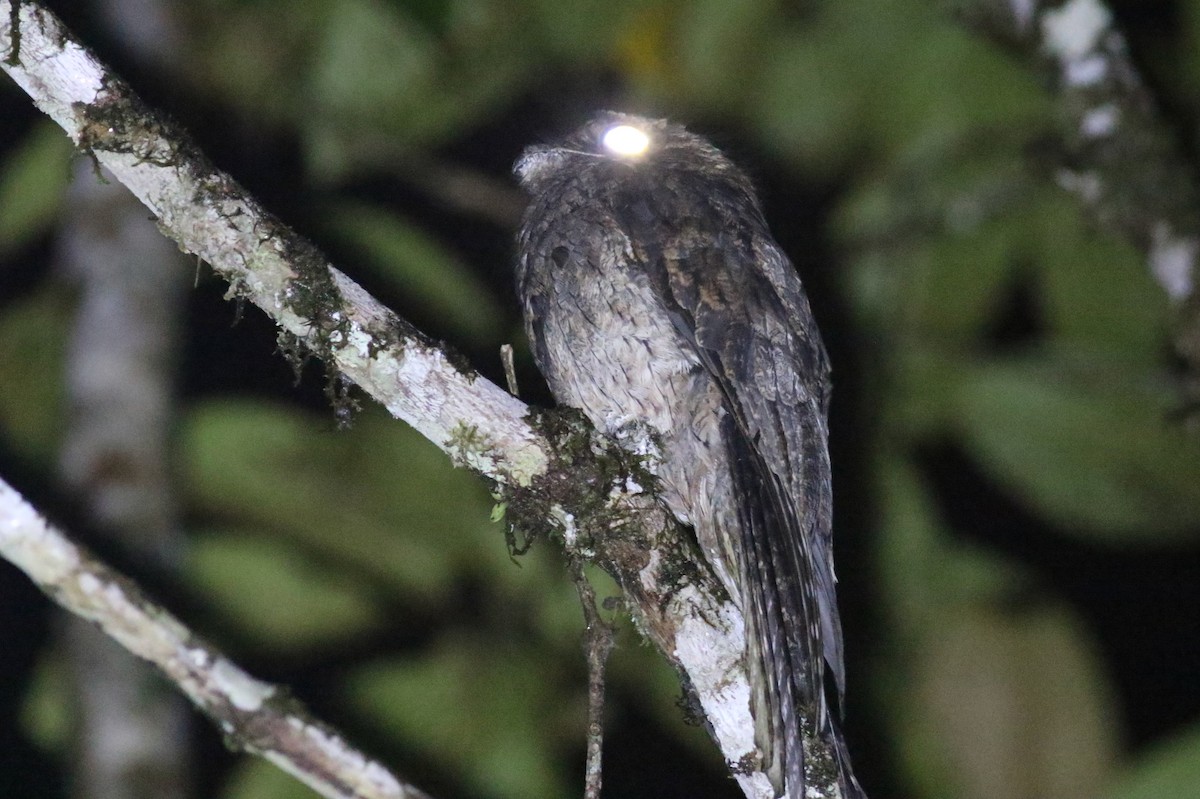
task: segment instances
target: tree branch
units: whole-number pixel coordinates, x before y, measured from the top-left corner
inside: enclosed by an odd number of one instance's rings
[[[972,0],[956,3],[975,27],[1003,44],[1015,44],[1038,67],[1049,73],[1057,100],[1059,136],[1065,154],[1055,177],[1060,186],[1076,195],[1101,223],[1120,232],[1142,253],[1153,276],[1178,309],[1175,344],[1190,366],[1193,397],[1200,397],[1200,299],[1197,264],[1200,259],[1200,210],[1194,165],[1187,164],[1161,117],[1155,101],[1130,58],[1125,39],[1113,23],[1112,13],[1102,0],[1069,0],[1063,3],[1040,0]]]
[[[49,12],[32,3],[0,0],[0,20],[13,19],[19,28],[0,24],[0,52],[5,70],[71,138],[133,192],[157,216],[160,229],[231,282],[230,293],[262,308],[285,331],[454,458],[494,482],[512,523],[530,529],[557,529],[569,554],[594,560],[620,583],[638,627],[680,671],[706,713],[712,735],[747,797],[762,799],[774,796],[755,744],[749,685],[744,667],[744,619],[713,576],[695,565],[703,562],[692,539],[649,493],[654,478],[640,463],[569,414],[536,413],[502,389],[476,375],[330,265],[314,247],[274,218],[227,175],[215,169],[179,129],[146,109],[125,84],[102,65]],[[825,763],[834,755],[816,735],[802,742],[806,755]],[[840,796],[835,776],[808,785],[810,798]],[[299,735],[285,724],[271,729]],[[138,617],[150,625],[153,614]]]
[[[48,595],[67,610],[94,623],[129,651],[155,665],[221,728],[227,739],[245,750],[263,756],[329,799],[429,799],[427,794],[394,778],[385,768],[352,748],[340,736],[308,715],[300,703],[288,697],[286,691],[254,679],[192,633],[166,611],[150,602],[132,583],[103,564],[52,527],[4,481],[0,479],[0,554],[26,573]]]
[[[589,674],[587,740],[584,799],[600,799],[602,784],[602,759],[605,697],[605,676],[607,661],[614,644],[614,631],[611,623],[601,616],[597,604],[595,592],[586,575],[581,560],[573,557],[569,559],[568,567],[580,599],[586,627],[585,636],[586,657]]]
[[[77,162],[57,235],[55,266],[71,276],[79,292],[65,370],[68,405],[58,473],[74,500],[87,512],[95,530],[133,557],[170,575],[178,572],[186,543],[178,518],[170,476],[168,444],[174,396],[173,384],[188,277],[182,255],[147,222],[144,208],[119,183],[99,183],[89,163]],[[71,616],[59,633],[68,664],[76,710],[72,715],[72,797],[94,799],[129,796],[161,798],[185,796],[192,776],[188,705],[148,664],[138,661],[86,621]]]

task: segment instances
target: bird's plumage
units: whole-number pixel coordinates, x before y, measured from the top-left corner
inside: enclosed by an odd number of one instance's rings
[[[799,740],[801,717],[834,743],[844,793],[860,795],[825,695],[823,676],[828,663],[840,698],[844,688],[842,638],[835,598],[831,543],[831,486],[826,427],[830,387],[828,361],[797,272],[771,237],[750,182],[720,151],[699,137],[665,121],[609,113],[601,115],[558,145],[530,147],[515,168],[532,199],[519,235],[518,286],[535,357],[558,401],[582,409],[599,429],[626,440],[652,435],[660,451],[661,498],[680,520],[692,525],[709,565],[739,605],[747,622],[747,660],[754,688],[753,709],[766,772],[780,791],[802,796],[805,766]],[[647,133],[648,151],[634,155],[606,152],[604,133],[621,124]]]

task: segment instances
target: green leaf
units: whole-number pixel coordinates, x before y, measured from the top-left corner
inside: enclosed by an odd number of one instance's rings
[[[902,154],[915,148],[939,147],[968,135],[979,136],[983,131],[1017,128],[1028,136],[1048,127],[1050,106],[1045,92],[1029,70],[1023,68],[1007,54],[965,29],[960,23],[924,4],[910,4],[895,20],[891,29],[880,24],[867,4],[854,13],[846,12],[845,25],[851,35],[867,26],[892,39],[885,52],[889,60],[879,59],[875,76],[859,74],[860,86],[867,86],[869,122],[877,146]],[[905,64],[905,69],[893,69],[893,64]]]
[[[241,628],[245,636],[270,651],[300,652],[325,643],[343,641],[386,622],[381,613],[364,595],[358,582],[351,576],[338,574],[305,558],[281,541],[266,539],[249,534],[207,533],[194,536],[188,549],[186,575],[197,591]]]
[[[47,231],[58,215],[70,177],[70,160],[75,152],[74,146],[59,126],[47,120],[32,128],[20,145],[10,150],[8,158],[0,167],[0,258],[16,250]]]
[[[794,15],[797,25],[774,19],[779,36],[761,36],[753,51],[766,51],[760,81],[750,83],[742,113],[761,128],[768,146],[797,158],[810,173],[831,176],[854,169],[881,153],[907,158],[914,151],[932,152],[963,138],[1015,126],[1025,132],[1036,131],[1050,108],[1046,95],[1033,77],[1005,54],[962,29],[960,24],[928,3],[844,0],[836,3],[811,4]]]
[[[1031,597],[1031,581],[1023,569],[991,553],[959,544],[944,527],[935,504],[913,464],[894,455],[883,460],[881,573],[889,634],[885,654],[870,685],[880,707],[890,720],[903,763],[921,796],[961,799],[1032,796],[1094,796],[1116,754],[1111,691],[1078,619],[1065,608],[1017,601]]]
[[[307,77],[315,104],[326,114],[338,118],[340,123],[379,118],[388,106],[411,105],[411,98],[437,77],[437,38],[408,16],[399,5],[357,0],[344,0],[327,20],[313,54],[312,68]]]
[[[528,27],[503,3],[457,2],[440,4],[439,18],[433,21],[425,9],[360,0],[344,0],[308,47],[312,68],[303,74],[308,104],[298,117],[313,171],[332,179],[344,168],[373,160],[372,151],[385,155],[389,146],[413,147],[445,142],[517,93],[536,64],[528,49],[515,44]]]
[[[900,456],[880,458],[878,466],[883,517],[880,562],[881,587],[888,595],[887,606],[900,624],[920,629],[942,604],[996,600],[1022,588],[1027,583],[1020,570],[996,556],[957,542],[940,517],[936,501],[913,464]]]
[[[514,563],[504,544],[502,528],[489,520],[494,502],[476,475],[452,467],[447,457],[403,423],[372,409],[361,413],[351,431],[333,433],[333,420],[284,407],[245,401],[205,402],[188,414],[179,440],[190,512],[220,518],[229,530],[254,531],[260,539],[254,559],[261,567],[278,572],[265,553],[274,547],[303,552],[303,564],[284,554],[289,569],[300,570],[282,587],[290,592],[301,588],[295,581],[321,583],[321,573],[308,569],[308,559],[325,558],[333,570],[324,585],[344,591],[340,574],[360,574],[376,590],[394,591],[388,599],[413,606],[416,612],[433,613],[441,603],[453,602],[464,579],[487,588],[480,602],[521,614],[548,640],[564,642],[574,656],[581,623],[579,605],[553,544],[541,544]],[[231,553],[223,550],[207,567],[209,588],[235,605],[233,577],[212,574]],[[314,636],[326,634],[331,620],[312,620]],[[350,620],[362,618],[355,604],[343,597]],[[247,567],[243,579],[252,585],[259,578]],[[284,624],[303,624],[302,619],[284,620]],[[276,574],[269,581],[289,579]]]
[[[1053,334],[1063,347],[1070,346],[1144,362],[1155,360],[1167,345],[1170,314],[1167,296],[1154,280],[1144,260],[1127,241],[1100,230],[1085,218],[1076,199],[1057,191],[1053,199],[1039,204],[1040,215],[1028,228],[1035,242],[1034,263],[1040,276],[1039,300]]]
[[[911,674],[894,698],[898,703],[900,729],[894,737],[904,749],[904,759],[923,796],[963,799],[1021,799],[1028,796],[1093,797],[1107,783],[1116,755],[1115,706],[1095,654],[1077,619],[1063,607],[1040,607],[1012,610],[968,604],[946,607],[909,647]]]
[[[390,280],[419,306],[424,306],[446,329],[457,332],[472,343],[480,344],[499,340],[504,316],[489,288],[443,245],[396,214],[364,203],[343,200],[329,206],[323,217],[325,226],[331,234],[362,253],[373,269]]]
[[[294,540],[308,552],[324,553],[346,568],[358,569],[402,591],[410,600],[420,596],[431,600],[453,589],[453,576],[461,571],[474,572],[508,560],[497,528],[488,521],[492,502],[481,482],[470,473],[453,469],[448,458],[408,426],[372,409],[359,414],[350,432],[334,433],[332,414],[324,419],[286,407],[250,402],[210,402],[195,408],[187,417],[181,439],[187,472],[186,485],[193,508],[228,520],[243,529],[258,527]]]
[[[59,286],[48,285],[6,307],[0,315],[0,372],[4,386],[0,393],[0,431],[19,455],[45,463],[51,462],[55,456],[60,435],[64,398],[62,375],[73,306]]]
[[[675,61],[674,72],[678,89],[686,92],[700,103],[722,108],[745,98],[747,86],[757,86],[766,49],[760,45],[772,32],[776,10],[775,4],[766,0],[697,0],[679,7],[678,19],[672,20],[670,52],[663,54]]]
[[[71,682],[71,675],[61,649],[46,646],[38,657],[29,684],[25,690],[20,713],[20,724],[23,731],[38,747],[47,752],[61,753],[65,751],[70,741],[72,728],[75,724],[73,710],[78,700]]]
[[[574,696],[566,704],[548,679],[547,661],[522,644],[451,636],[420,658],[384,661],[363,668],[350,676],[348,690],[351,703],[388,733],[465,778],[481,796],[518,799],[568,796],[569,780],[556,769],[556,751],[567,741],[581,741],[585,707],[582,696]]]
[[[924,250],[923,257],[909,275],[908,299],[911,323],[918,327],[924,339],[933,339],[946,345],[971,346],[993,318],[1005,294],[1014,270],[1014,239],[1021,234],[1011,219],[999,218],[984,223],[967,235],[945,235],[931,240]]]
[[[935,503],[923,486],[915,468],[902,457],[879,457],[875,471],[879,481],[882,512],[879,562],[881,589],[889,597],[886,606],[899,624],[917,626],[925,620],[934,596],[927,587],[930,577],[941,570],[934,554],[941,554],[949,535],[940,521]]]
[[[1179,398],[1168,382],[1121,361],[1082,358],[1074,354],[1047,352],[1038,357],[981,365],[964,371],[957,395],[956,424],[974,458],[1018,497],[1071,532],[1111,543],[1176,542],[1193,540],[1200,521],[1200,441],[1171,417]]]
[[[258,757],[244,756],[220,795],[221,799],[322,799],[320,795],[270,762]]]
[[[524,27],[536,37],[536,45],[553,57],[579,67],[592,63],[609,54],[620,35],[629,31],[631,22],[639,19],[637,12],[645,12],[648,4],[624,0],[577,0],[571,3],[563,3],[556,0],[524,0],[525,18],[528,22]]]
[[[1022,137],[991,136],[985,143],[969,135],[913,149],[871,174],[841,203],[834,221],[835,234],[854,255],[846,275],[849,292],[865,322],[892,328],[889,335],[903,334],[902,342],[947,350],[974,350],[993,322],[1015,276],[1031,260],[1029,226],[1038,223],[1038,193],[1027,175]]]
[[[820,36],[804,35],[787,31],[762,46],[771,49],[764,61],[759,82],[745,89],[755,112],[747,115],[763,144],[782,156],[801,163],[810,174],[827,177],[838,174],[861,141],[861,128],[865,111],[855,78],[841,67],[831,68],[838,56],[838,43]]]
[[[1196,725],[1168,741],[1157,745],[1134,762],[1127,772],[1105,796],[1109,799],[1200,799],[1200,725]]]

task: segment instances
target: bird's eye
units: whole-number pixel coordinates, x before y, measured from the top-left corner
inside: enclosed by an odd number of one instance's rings
[[[608,128],[601,137],[601,143],[606,150],[615,155],[627,158],[636,158],[645,154],[650,144],[649,136],[642,130],[630,125],[620,124]]]

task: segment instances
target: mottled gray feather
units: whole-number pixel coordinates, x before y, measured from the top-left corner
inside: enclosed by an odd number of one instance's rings
[[[518,286],[536,359],[558,401],[582,409],[598,428],[623,439],[653,430],[662,446],[662,499],[679,519],[693,526],[709,564],[744,611],[754,710],[766,770],[779,790],[802,797],[804,783],[799,714],[835,743],[845,793],[861,796],[822,686],[825,663],[831,668],[840,698],[844,688],[844,667],[831,552],[831,480],[827,451],[828,361],[798,275],[771,238],[748,180],[717,149],[681,128],[664,122],[610,114],[598,118],[558,146],[529,148],[516,169],[532,198],[519,237]],[[597,145],[605,128],[623,122],[642,127],[651,134],[653,150],[640,161],[609,157]]]

